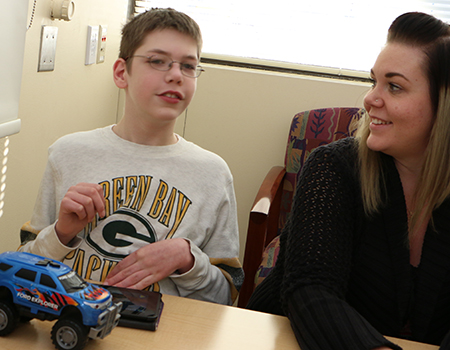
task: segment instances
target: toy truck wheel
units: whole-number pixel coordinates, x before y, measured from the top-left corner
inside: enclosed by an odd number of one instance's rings
[[[0,336],[3,336],[9,334],[16,328],[18,320],[18,313],[14,307],[10,302],[0,301]]]
[[[84,348],[87,342],[88,338],[88,328],[76,321],[71,319],[63,318],[56,322],[52,329],[52,339],[54,344],[57,349],[62,350],[80,350]]]

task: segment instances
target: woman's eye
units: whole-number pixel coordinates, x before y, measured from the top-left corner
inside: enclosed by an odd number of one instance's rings
[[[369,82],[371,83],[372,88],[374,88],[376,86],[376,82],[373,78],[369,78]]]
[[[402,90],[401,89],[401,87],[399,85],[392,83],[390,83],[389,86],[390,90],[394,92]]]

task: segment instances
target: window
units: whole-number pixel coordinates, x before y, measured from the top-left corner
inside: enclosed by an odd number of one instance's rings
[[[64,275],[58,277],[59,280],[62,284],[67,293],[71,293],[86,288],[87,286],[86,282],[74,271],[73,270],[68,273]]]
[[[5,271],[9,270],[12,266],[12,265],[7,264],[2,262],[1,264],[0,262],[0,271]]]
[[[15,276],[21,278],[34,282],[36,277],[36,271],[33,271],[28,269],[22,268],[15,274]]]
[[[203,0],[146,0],[135,2],[135,13],[154,7],[172,7],[189,15],[200,25],[204,41],[203,56],[207,58],[237,61],[245,61],[251,63],[280,66],[302,65],[302,69],[343,75],[367,76],[380,50],[385,42],[388,27],[398,15],[411,11],[419,11],[431,14],[450,23],[450,0],[380,0],[376,1],[358,0],[280,0],[276,1],[258,0],[233,0],[225,1]]]
[[[48,287],[55,289],[57,288],[57,286],[53,279],[49,276],[45,274],[42,274],[40,280],[40,284],[41,284]]]

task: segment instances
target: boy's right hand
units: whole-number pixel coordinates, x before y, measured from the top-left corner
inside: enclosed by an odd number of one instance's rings
[[[97,184],[87,183],[80,183],[72,187],[71,186],[61,201],[58,220],[55,225],[55,230],[60,242],[66,245],[90,222],[94,219],[97,212],[101,218],[105,216],[105,201],[103,195],[103,190],[101,186]]]

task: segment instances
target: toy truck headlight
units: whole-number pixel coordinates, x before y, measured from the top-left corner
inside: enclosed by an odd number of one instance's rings
[[[100,305],[102,304],[96,303],[85,302],[85,306],[86,305],[92,308],[93,309],[100,309]]]
[[[111,297],[105,301],[101,303],[96,303],[86,302],[84,303],[93,309],[98,310],[104,310],[111,305],[112,299]]]

